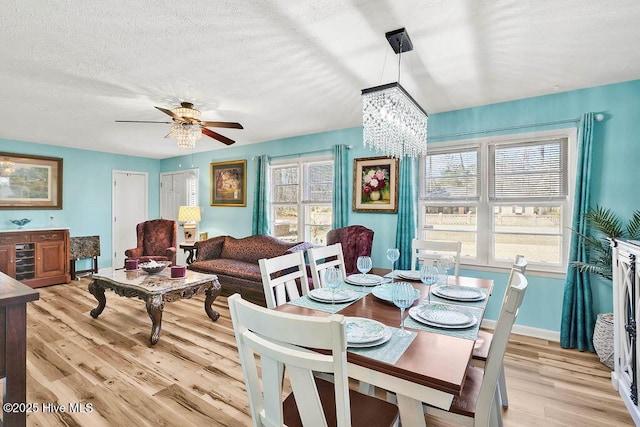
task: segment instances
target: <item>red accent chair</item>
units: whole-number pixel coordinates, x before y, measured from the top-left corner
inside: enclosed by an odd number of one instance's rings
[[[347,275],[358,273],[357,264],[357,258],[360,256],[371,256],[372,244],[374,235],[374,231],[358,224],[337,229],[330,230],[327,235],[327,246],[332,244],[341,243],[343,252],[346,272]]]
[[[170,261],[174,266],[176,262],[177,232],[177,225],[176,221],[163,219],[156,219],[142,222],[136,225],[137,241],[137,247],[125,251],[126,259],[138,259],[141,264],[152,260],[159,261]]]

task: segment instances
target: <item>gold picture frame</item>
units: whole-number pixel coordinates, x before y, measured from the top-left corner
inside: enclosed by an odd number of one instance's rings
[[[247,202],[246,191],[246,160],[235,160],[237,161],[219,162],[210,164],[211,199],[210,206],[216,206],[239,207],[245,207]]]
[[[63,159],[59,158],[2,152],[0,156],[0,209],[62,209],[62,195]]]
[[[354,166],[353,175],[354,179],[353,196],[353,212],[397,213],[398,207],[398,181],[399,163],[397,159],[381,156],[377,157],[360,158],[354,159]]]

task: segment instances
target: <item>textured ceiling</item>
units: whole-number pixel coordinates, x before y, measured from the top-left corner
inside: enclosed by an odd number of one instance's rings
[[[159,158],[191,153],[177,148],[174,139],[164,139],[170,125],[115,123],[115,120],[167,120],[154,106],[172,108],[182,101],[192,101],[206,120],[235,121],[244,124],[245,130],[213,129],[242,144],[246,144],[361,125],[360,89],[398,80],[398,59],[385,40],[384,33],[405,26],[414,44],[414,51],[402,55],[401,83],[430,114],[438,112],[640,78],[640,2],[636,0],[483,0],[379,0],[249,1],[85,0],[78,2],[58,0],[4,0],[0,22],[0,138]],[[223,144],[205,137],[197,144],[196,152],[225,148]]]

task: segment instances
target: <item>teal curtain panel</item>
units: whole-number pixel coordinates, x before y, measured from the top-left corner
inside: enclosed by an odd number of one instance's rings
[[[269,223],[268,192],[269,159],[267,155],[256,157],[256,182],[254,195],[253,214],[253,218],[252,235],[265,235],[269,234]]]
[[[569,264],[567,271],[564,293],[561,323],[561,347],[566,348],[576,348],[583,351],[595,352],[592,341],[594,326],[595,322],[589,276],[588,272],[581,272],[571,264],[575,261],[587,262],[586,248],[582,243],[582,238],[577,233],[573,233],[571,241]],[[581,119],[578,132],[578,150],[574,207],[572,229],[583,235],[587,234],[587,223],[585,215],[589,208],[590,197],[591,157],[593,138],[594,113],[587,113]]]

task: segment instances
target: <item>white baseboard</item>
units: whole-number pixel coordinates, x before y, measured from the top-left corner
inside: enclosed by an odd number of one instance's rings
[[[560,333],[555,331],[548,330],[524,326],[518,325],[517,324],[512,326],[512,333],[543,339],[556,342],[560,342]],[[497,321],[484,319],[481,324],[481,327],[493,330]]]

